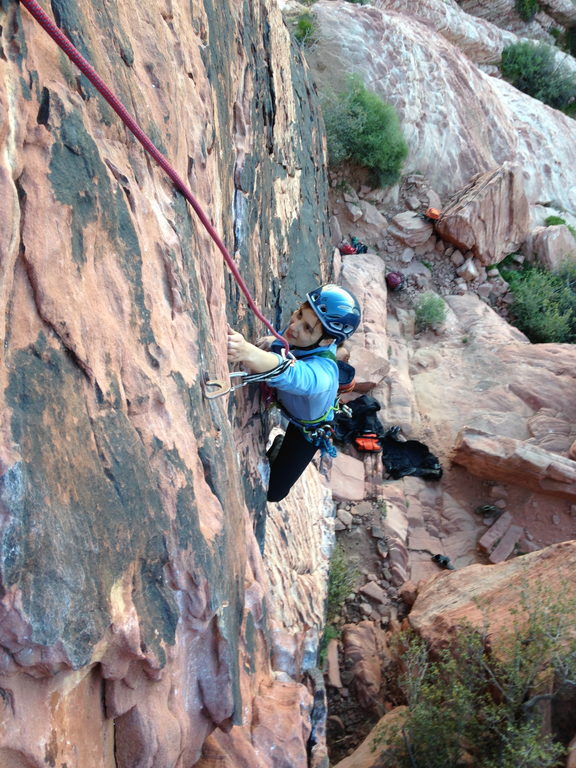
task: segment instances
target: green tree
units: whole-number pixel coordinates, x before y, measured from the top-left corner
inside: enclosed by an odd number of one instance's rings
[[[323,111],[327,137],[329,158],[331,165],[338,165],[345,161],[353,161],[373,171],[375,175],[377,183],[384,186],[393,184],[399,179],[402,166],[408,154],[408,148],[403,136],[397,113],[391,105],[386,103],[376,94],[366,89],[359,77],[350,77],[343,92],[326,94],[323,100]]]
[[[470,627],[462,627],[448,648],[432,651],[415,633],[400,639],[406,645],[400,657],[403,671],[400,681],[409,709],[403,727],[385,737],[381,764],[398,768],[457,768],[470,764],[478,768],[553,768],[565,751],[564,747],[542,731],[543,720],[542,701],[556,698],[566,687],[576,685],[576,641],[570,628],[576,601],[573,596],[552,604],[543,588],[539,586],[529,594],[520,594],[518,601],[519,608],[511,630],[499,641],[497,653],[490,649],[488,628],[483,633]]]
[[[576,263],[568,263],[556,272],[549,272],[540,268],[529,266],[520,271],[502,271],[503,277],[509,282],[513,297],[513,302],[510,307],[511,320],[533,343],[576,343]]]
[[[507,46],[502,52],[501,69],[503,77],[520,90],[550,106],[571,114],[576,108],[576,75],[557,58],[558,52],[552,47],[543,43],[524,41]]]
[[[538,0],[515,0],[515,6],[518,13],[522,20],[529,22],[533,19],[540,9],[540,6]]]

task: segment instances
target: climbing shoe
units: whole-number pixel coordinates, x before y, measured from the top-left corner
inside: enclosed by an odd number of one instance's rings
[[[274,439],[266,454],[270,465],[273,464],[277,457],[283,442],[284,436],[283,434],[278,434]]]

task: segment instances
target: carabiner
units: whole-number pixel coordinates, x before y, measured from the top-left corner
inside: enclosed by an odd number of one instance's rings
[[[208,379],[208,374],[204,373],[203,392],[206,399],[212,400],[226,395],[244,386],[243,382],[235,386],[232,385],[231,381],[226,385],[222,379]],[[241,371],[237,372],[230,372],[229,375],[230,380],[234,377],[244,378],[248,375],[244,372]],[[209,391],[208,388],[215,388],[214,391]]]

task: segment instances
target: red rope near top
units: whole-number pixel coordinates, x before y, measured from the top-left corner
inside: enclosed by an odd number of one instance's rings
[[[44,11],[35,0],[19,0],[77,67],[81,70],[109,104],[145,149],[172,180],[175,186],[190,204],[221,253],[228,267],[256,317],[281,341],[287,353],[289,352],[289,344],[284,337],[280,335],[258,309],[237,267],[222,241],[188,187],[164,156],[140,127],[124,106],[92,67]]]

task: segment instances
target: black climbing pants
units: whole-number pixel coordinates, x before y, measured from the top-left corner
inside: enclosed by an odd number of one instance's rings
[[[290,422],[276,458],[271,465],[270,472],[270,477],[267,500],[276,502],[284,499],[310,462],[318,449],[307,440],[300,429]]]

